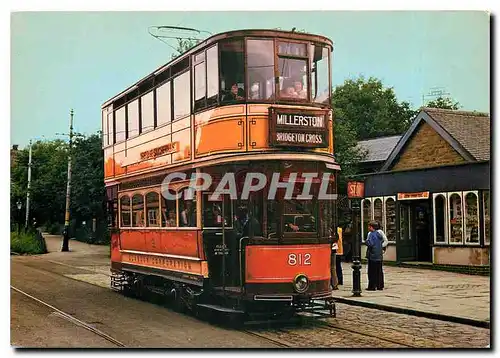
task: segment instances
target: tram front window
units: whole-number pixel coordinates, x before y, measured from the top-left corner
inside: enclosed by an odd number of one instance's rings
[[[221,100],[224,103],[238,101],[242,101],[245,99],[244,76],[244,63],[243,40],[237,40],[235,41],[226,41],[220,43],[220,54]]]
[[[315,203],[311,200],[302,200],[292,199],[284,201],[283,226],[284,224],[283,231],[291,233],[312,233],[317,231],[317,225],[315,215]]]
[[[250,87],[249,95],[249,100],[266,100],[274,97],[274,44],[273,40],[255,40],[247,40],[247,55],[248,83]]]

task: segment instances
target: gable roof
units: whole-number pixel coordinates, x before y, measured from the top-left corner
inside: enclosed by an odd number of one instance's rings
[[[366,156],[362,161],[364,163],[370,162],[385,161],[388,157],[402,136],[400,134],[395,136],[391,136],[375,138],[361,141],[357,142],[357,146],[360,150],[368,152]]]
[[[421,123],[425,121],[444,139],[466,160],[470,162],[476,161],[489,160],[490,156],[490,117],[488,113],[472,112],[432,108],[422,108],[415,118],[412,124],[393,150],[384,164],[381,170],[386,171],[391,167]]]
[[[423,109],[437,122],[477,160],[490,160],[490,143],[491,139],[490,132],[490,116],[485,113],[460,111],[447,110],[432,108]]]

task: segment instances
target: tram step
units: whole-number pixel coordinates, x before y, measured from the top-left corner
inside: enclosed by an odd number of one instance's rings
[[[239,314],[244,314],[244,311],[240,310],[236,310],[231,308],[217,305],[209,304],[197,304],[198,307],[201,307],[213,310],[220,312],[230,313]]]

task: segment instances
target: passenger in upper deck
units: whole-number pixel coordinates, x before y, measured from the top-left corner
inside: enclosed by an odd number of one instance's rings
[[[224,96],[223,101],[226,102],[235,101],[239,101],[244,100],[244,90],[238,87],[239,86],[235,83],[234,83],[231,88],[231,89],[230,93]]]
[[[294,83],[294,89],[298,98],[302,98],[303,99],[307,98],[307,94],[306,90],[303,89],[303,86],[302,81],[298,80],[297,79]]]

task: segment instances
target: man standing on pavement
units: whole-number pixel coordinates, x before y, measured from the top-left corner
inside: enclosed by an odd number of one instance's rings
[[[333,235],[333,240],[331,248],[331,285],[333,290],[338,290],[338,282],[336,266],[336,255],[338,247],[338,238],[337,234],[333,228],[331,229],[330,230],[330,234]]]
[[[368,260],[368,288],[365,290],[369,291],[382,290],[383,288],[380,281],[380,273],[382,265],[382,258],[383,254],[382,249],[382,242],[383,240],[381,236],[376,230],[378,228],[378,224],[372,220],[368,225],[369,232],[366,240],[367,250],[366,256]]]

